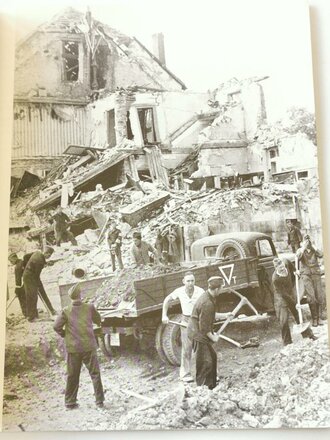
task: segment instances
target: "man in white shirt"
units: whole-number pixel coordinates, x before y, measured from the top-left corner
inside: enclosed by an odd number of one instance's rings
[[[181,304],[182,316],[181,322],[187,325],[194,306],[198,298],[204,293],[203,289],[195,285],[195,278],[192,272],[185,273],[183,280],[183,285],[175,290],[165,298],[162,311],[162,320],[163,324],[168,324],[169,319],[167,314],[170,302],[179,299]],[[180,327],[181,331],[182,351],[181,356],[180,379],[185,382],[193,382],[194,380],[191,374],[191,366],[192,342],[188,337],[186,327]]]

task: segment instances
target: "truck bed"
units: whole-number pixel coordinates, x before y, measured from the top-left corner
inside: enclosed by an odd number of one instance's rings
[[[123,301],[115,308],[99,308],[98,310],[103,318],[134,318],[153,311],[161,309],[165,297],[178,287],[182,286],[182,281],[184,276],[187,271],[195,273],[196,285],[206,290],[207,286],[207,280],[213,276],[221,276],[223,279],[223,293],[228,292],[232,289],[238,290],[250,287],[258,287],[259,285],[257,274],[257,260],[254,258],[244,258],[244,259],[229,261],[221,261],[212,264],[200,266],[190,266],[179,271],[140,280],[134,282],[134,287],[136,294],[135,300],[131,302]],[[87,287],[85,298],[93,298],[97,290],[105,280],[113,277],[108,275],[108,277],[96,278],[89,280],[79,281]],[[63,308],[70,303],[68,295],[68,290],[73,284],[59,286],[61,299],[61,304]]]

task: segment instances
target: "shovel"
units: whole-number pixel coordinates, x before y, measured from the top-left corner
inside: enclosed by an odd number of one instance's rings
[[[295,266],[296,270],[295,275],[296,293],[297,299],[297,307],[299,320],[299,324],[294,324],[293,327],[293,332],[297,334],[298,333],[302,333],[307,330],[310,326],[310,322],[306,323],[303,323],[303,318],[301,309],[300,304],[301,306],[300,299],[299,274],[298,276],[297,272],[299,269],[299,264],[297,256],[295,259]]]

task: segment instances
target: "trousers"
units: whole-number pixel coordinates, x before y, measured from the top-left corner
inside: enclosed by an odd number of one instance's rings
[[[211,344],[199,342],[194,339],[193,344],[196,354],[196,382],[197,386],[202,386],[204,385],[211,389],[215,388],[216,384],[217,372],[217,355],[214,349]]]
[[[320,305],[324,305],[326,301],[325,298],[325,294],[323,293],[320,274],[301,274],[304,285],[307,298],[307,302],[310,304],[314,304],[316,303]]]
[[[275,297],[275,312],[280,324],[282,340],[284,345],[292,344],[292,339],[289,324],[289,313],[291,313],[296,323],[299,324],[299,317],[295,302],[293,298],[289,294],[285,295],[282,295],[278,302]],[[300,334],[305,338],[309,337],[313,334],[312,330],[309,328]]]
[[[120,246],[116,246],[116,247],[115,251],[110,251],[112,267],[112,270],[115,271],[116,269],[116,257],[117,257],[119,268],[119,269],[123,269],[123,264],[121,250]]]
[[[104,393],[101,378],[99,365],[97,357],[96,350],[93,351],[76,353],[67,353],[67,379],[65,395],[65,406],[71,406],[76,404],[78,391],[79,387],[80,375],[82,364],[84,364],[88,370],[93,383],[94,393],[96,403],[103,403],[104,399]]]
[[[191,368],[192,346],[192,340],[188,337],[188,333],[187,328],[183,327],[180,327],[181,335],[181,341],[182,345],[181,354],[180,377],[182,380],[185,376],[186,377],[191,375]],[[186,316],[182,316],[181,322],[186,323],[188,323],[189,319],[190,318]]]
[[[26,305],[27,304],[25,290],[24,286],[22,287],[16,287],[15,289],[15,293],[19,301],[22,313],[25,318],[27,316]]]
[[[33,319],[38,317],[37,303],[38,299],[38,294],[39,294],[49,311],[53,314],[55,313],[54,309],[48,297],[40,280],[32,274],[28,274],[24,273],[23,276],[23,280],[26,298],[26,315],[28,319]]]

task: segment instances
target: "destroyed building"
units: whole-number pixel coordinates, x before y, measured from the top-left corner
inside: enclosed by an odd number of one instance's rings
[[[166,66],[162,34],[154,35],[155,55],[136,39],[127,36],[94,19],[90,12],[85,15],[70,8],[39,28],[18,45],[16,56],[12,196],[23,195],[14,201],[11,212],[11,234],[30,228],[29,236],[47,241],[54,232],[49,220],[49,212],[60,203],[72,218],[71,229],[89,251],[100,243],[104,226],[110,213],[118,211],[130,226],[144,231],[145,236],[154,241],[157,227],[167,228],[170,223],[178,226],[179,260],[190,260],[189,248],[193,241],[203,236],[221,232],[253,230],[270,234],[280,250],[286,249],[286,219],[292,219],[301,223],[303,230],[311,232],[317,244],[321,243],[321,225],[318,198],[316,146],[301,133],[289,134],[282,131],[273,132],[267,123],[266,104],[262,84],[269,77],[257,77],[240,80],[234,78],[219,85],[217,89],[203,93],[191,92]],[[101,262],[108,252],[105,248],[96,260]],[[14,217],[22,219],[18,229],[13,223]],[[99,228],[101,236],[88,231]],[[36,185],[35,189],[25,192],[26,188]],[[90,255],[101,252],[95,248]],[[11,250],[20,251],[15,245]]]
[[[127,36],[94,19],[89,11],[85,14],[69,8],[38,28],[18,44],[16,51],[14,103],[14,136],[12,160],[13,176],[20,177],[25,169],[42,177],[55,165],[69,144],[89,146],[91,142],[88,126],[87,104],[98,97],[101,91],[111,92],[128,87],[144,87],[175,91],[183,90],[187,87],[166,66],[162,35],[154,35],[155,48],[160,59],[153,54],[138,40]]]

